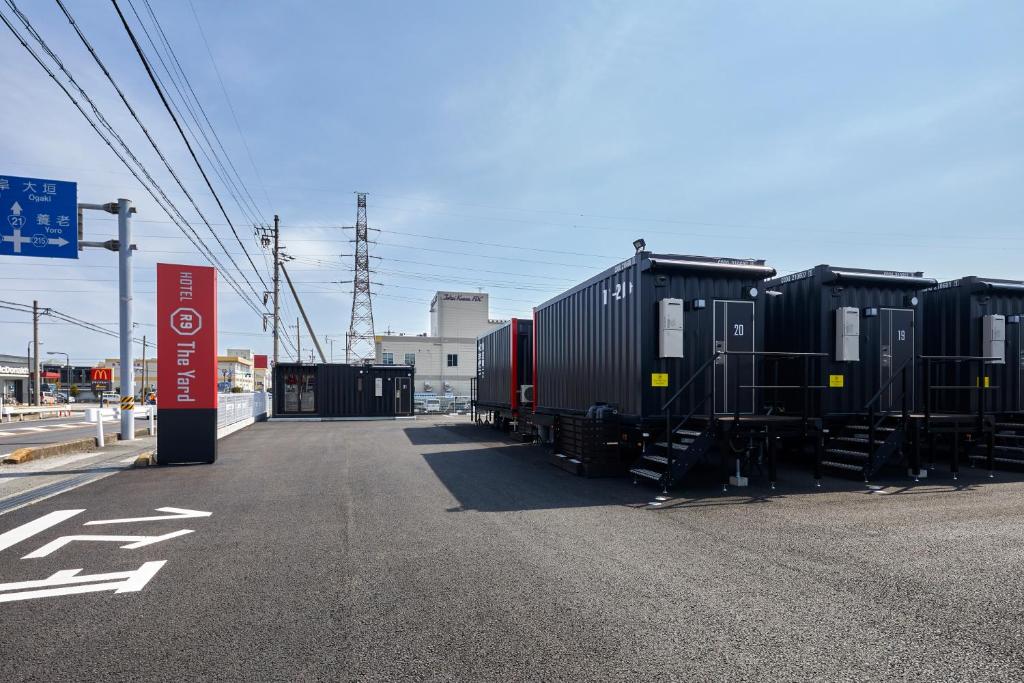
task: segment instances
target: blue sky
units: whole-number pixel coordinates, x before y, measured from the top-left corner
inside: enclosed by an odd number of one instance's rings
[[[1024,279],[1024,192],[1024,5],[1018,2],[537,2],[491,3],[193,2],[253,159],[251,164],[188,2],[150,1],[262,218],[279,212],[293,272],[318,334],[344,335],[351,297],[338,281],[351,279],[348,234],[330,226],[354,224],[356,191],[368,191],[370,226],[380,228],[374,252],[376,328],[416,333],[427,329],[427,303],[436,288],[491,292],[493,316],[529,315],[530,307],[632,253],[631,241],[641,235],[654,251],[765,258],[782,273],[822,263],[926,272],[941,279],[971,274]],[[141,332],[154,333],[154,265],[157,261],[204,262],[6,29],[1,28],[0,60],[6,97],[0,99],[0,173],[76,180],[83,202],[131,197],[138,206],[137,309]],[[2,299],[43,304],[105,324],[117,321],[115,260],[107,253],[86,253],[75,265],[0,257]],[[148,81],[109,2],[70,0],[66,3],[212,221],[224,223]],[[188,206],[55,4],[23,0],[18,4],[181,208]],[[222,284],[220,346],[271,347],[257,316]],[[67,350],[82,363],[117,354],[114,340],[53,324],[43,326],[44,349]],[[32,329],[19,314],[1,311],[0,352],[22,353]],[[266,267],[241,211],[228,200],[229,213],[265,276]],[[88,239],[112,236],[110,222],[88,218]],[[233,252],[241,252],[227,228],[214,225]]]

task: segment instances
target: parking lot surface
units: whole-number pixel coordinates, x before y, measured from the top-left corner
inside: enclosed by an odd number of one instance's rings
[[[914,488],[896,484],[875,489],[833,478],[815,490],[807,473],[786,467],[775,495],[756,486],[723,495],[711,477],[699,478],[660,508],[648,506],[656,491],[621,479],[581,479],[550,466],[541,448],[520,444],[462,418],[434,417],[414,421],[258,424],[221,441],[221,458],[213,465],[129,470],[0,516],[0,621],[4,644],[0,680],[767,680],[1020,680],[1024,673],[1024,476],[967,471],[958,483],[939,473]]]

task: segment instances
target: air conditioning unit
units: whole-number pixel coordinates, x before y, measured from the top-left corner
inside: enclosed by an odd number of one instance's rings
[[[430,382],[424,382],[423,387],[424,385],[424,391],[428,391],[426,392],[432,391],[432,386]]]
[[[519,388],[519,399],[520,403],[533,403],[534,385],[521,385]]]

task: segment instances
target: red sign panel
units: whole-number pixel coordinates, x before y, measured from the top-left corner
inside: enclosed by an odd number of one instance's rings
[[[216,271],[212,267],[169,264],[157,264],[157,312],[158,370],[161,411],[169,409],[216,409],[218,405],[217,382],[217,292]]]
[[[268,369],[268,355],[264,355],[254,354],[253,358],[254,360],[254,369]]]
[[[90,368],[90,380],[93,382],[101,382],[105,381],[108,382],[112,381],[112,368]]]

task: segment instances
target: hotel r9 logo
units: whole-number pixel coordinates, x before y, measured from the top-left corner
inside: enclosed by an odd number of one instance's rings
[[[194,336],[202,327],[202,317],[195,309],[187,307],[183,307],[177,309],[171,313],[170,320],[170,326],[176,333],[182,336]]]

